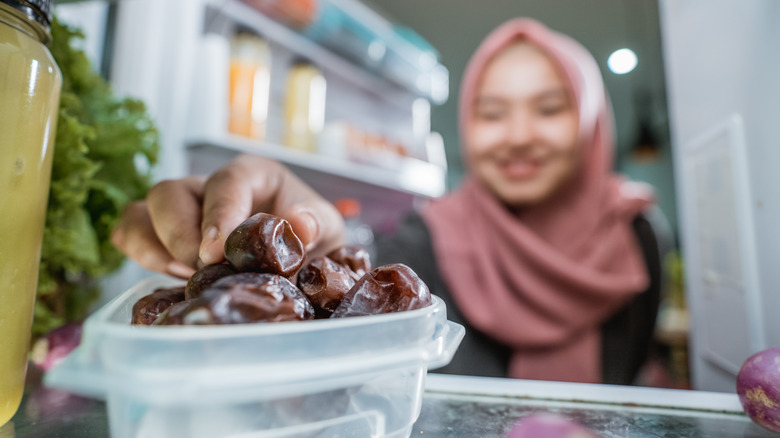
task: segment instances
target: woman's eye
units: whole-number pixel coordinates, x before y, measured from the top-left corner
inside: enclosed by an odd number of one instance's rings
[[[496,110],[480,110],[476,112],[477,119],[485,121],[494,121],[501,120],[504,116],[504,112]]]
[[[561,113],[567,109],[566,105],[546,105],[539,108],[539,113],[544,116],[552,116]]]

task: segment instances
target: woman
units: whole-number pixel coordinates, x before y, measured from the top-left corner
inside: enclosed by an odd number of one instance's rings
[[[448,301],[448,316],[472,328],[452,363],[444,371],[456,373],[589,382],[631,383],[644,359],[655,320],[660,276],[657,246],[649,223],[639,214],[650,205],[651,193],[641,185],[624,181],[611,174],[613,137],[606,97],[598,67],[587,51],[574,41],[531,20],[518,18],[493,31],[475,52],[465,72],[460,95],[460,128],[469,175],[458,191],[433,203],[419,216],[408,217],[399,234],[386,243],[379,262],[400,261],[412,266],[436,294]],[[633,299],[633,305],[621,311]]]
[[[590,382],[631,383],[646,351],[658,301],[658,253],[651,228],[641,214],[650,204],[650,191],[611,175],[612,125],[599,69],[584,47],[528,18],[506,23],[489,35],[475,53],[466,70],[461,90],[460,113],[461,138],[469,174],[460,189],[405,219],[397,235],[379,244],[377,264],[405,262],[448,304],[448,317],[467,325],[468,334],[446,372],[539,379]],[[212,263],[222,261],[225,236],[254,211],[267,211],[287,218],[312,253],[323,253],[340,242],[344,227],[333,207],[278,164],[256,157],[241,157],[205,180],[196,177],[160,183],[151,190],[147,202],[131,205],[114,236],[116,245],[147,268],[187,277],[197,262]]]

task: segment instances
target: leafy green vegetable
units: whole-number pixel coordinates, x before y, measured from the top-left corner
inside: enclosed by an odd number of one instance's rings
[[[63,82],[52,170],[51,184],[43,243],[33,330],[34,338],[69,321],[84,319],[90,305],[101,295],[96,280],[120,267],[124,256],[110,244],[110,234],[126,204],[144,197],[151,184],[151,168],[157,161],[159,146],[158,132],[142,101],[114,96],[108,83],[93,70],[84,52],[76,48],[79,39],[85,38],[81,31],[67,26],[55,19],[51,29],[53,40],[50,49],[62,72]]]

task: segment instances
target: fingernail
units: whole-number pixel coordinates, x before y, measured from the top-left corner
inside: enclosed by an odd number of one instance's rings
[[[219,236],[218,229],[214,226],[210,226],[203,234],[203,239],[199,251],[199,257],[201,261],[205,264],[212,264],[216,262],[215,258],[208,250],[210,246],[212,246]]]
[[[202,262],[206,265],[214,264],[218,261],[214,255],[208,251],[208,243],[204,243],[200,249],[199,253],[199,257]]]
[[[203,236],[204,240],[212,240],[212,241],[217,239],[219,234],[218,230],[216,226],[211,226],[204,232]]]
[[[195,272],[194,269],[180,262],[176,261],[172,261],[166,266],[166,271],[172,275],[182,278],[188,278]]]

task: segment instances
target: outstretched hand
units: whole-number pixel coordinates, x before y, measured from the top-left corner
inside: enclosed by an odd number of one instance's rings
[[[199,265],[217,263],[224,260],[224,244],[229,233],[252,214],[264,212],[279,216],[287,220],[304,245],[307,253],[314,255],[324,254],[342,244],[344,236],[344,224],[338,210],[278,162],[253,155],[242,155],[208,177],[189,177],[161,182],[153,186],[145,200],[128,205],[112,236],[112,242],[129,257],[148,269],[184,278],[188,278]]]

